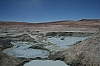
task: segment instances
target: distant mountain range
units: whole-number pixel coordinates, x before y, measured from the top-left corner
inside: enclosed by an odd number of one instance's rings
[[[4,21],[0,21],[0,25],[22,25],[26,26],[24,25],[30,26],[34,26],[38,27],[36,26],[41,27],[39,26],[43,27],[47,27],[49,25],[62,25],[75,26],[79,26],[92,27],[100,27],[100,19],[82,19],[77,21],[67,20],[58,21],[50,22],[36,23],[22,22],[16,22]]]

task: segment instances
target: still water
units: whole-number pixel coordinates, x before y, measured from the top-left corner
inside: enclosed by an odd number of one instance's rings
[[[73,45],[75,43],[79,41],[82,41],[86,39],[87,38],[89,37],[78,37],[66,36],[67,37],[62,36],[62,37],[50,37],[49,39],[49,37],[45,40],[43,40],[43,42],[56,44],[58,46],[61,48],[65,48],[65,49],[69,47],[69,45]],[[63,41],[62,39],[63,38]]]
[[[34,58],[39,57],[44,58],[48,57],[49,52],[45,50],[34,49],[28,48],[33,45],[33,44],[26,42],[11,42],[14,46],[11,48],[9,48],[3,51],[5,53],[8,55],[16,57],[21,57],[30,58]]]
[[[56,60],[58,61],[46,60],[42,61],[44,60],[33,60],[30,62],[25,64],[24,66],[69,66],[62,61]]]

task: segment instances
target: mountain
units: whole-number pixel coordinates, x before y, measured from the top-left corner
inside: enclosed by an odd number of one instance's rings
[[[59,21],[49,22],[39,23],[35,23],[21,22],[9,22],[11,21],[8,22],[0,21],[0,28],[6,28],[4,27],[9,28],[28,28],[26,29],[37,31],[37,30],[40,31],[82,31],[95,32],[100,26],[100,20],[99,19],[95,20],[97,19],[80,19],[82,20],[74,21],[69,20]]]

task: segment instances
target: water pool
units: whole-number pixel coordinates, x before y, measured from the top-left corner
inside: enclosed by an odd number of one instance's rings
[[[8,55],[16,57],[21,57],[30,58],[34,58],[39,57],[44,58],[48,57],[49,51],[44,50],[34,49],[29,48],[31,45],[32,47],[32,44],[27,42],[11,42],[14,46],[12,48],[4,49],[6,50],[2,51]]]
[[[46,60],[33,60],[30,62],[23,65],[26,66],[69,66],[66,64],[62,61],[56,60],[58,61]]]
[[[86,39],[87,38],[89,37],[76,37],[66,36],[66,37],[62,36],[62,37],[53,37],[49,38],[49,37],[45,40],[42,41],[48,43],[50,43],[48,42],[55,44],[61,48],[65,48],[65,49],[69,47],[69,45],[73,45],[75,43],[79,41],[82,41]],[[65,38],[62,40],[61,41],[62,38],[63,37]]]

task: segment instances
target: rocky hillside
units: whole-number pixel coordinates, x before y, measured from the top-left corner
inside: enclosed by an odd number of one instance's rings
[[[60,51],[54,54],[53,52],[49,57],[52,59],[57,60],[61,60],[65,62],[71,66],[100,66],[100,28],[93,36],[89,38],[78,44],[74,45],[67,49],[63,51]]]
[[[100,26],[100,20],[94,19],[81,19],[83,20],[73,21],[69,20],[61,21],[47,22],[36,23],[32,22],[34,23],[22,22],[8,22],[0,21],[0,32],[2,33],[6,32],[4,33],[11,32],[16,32],[31,31],[41,31],[45,32],[43,31],[53,32],[57,31],[58,32],[63,32],[61,31],[66,32],[71,32],[69,31],[79,32],[90,32],[94,33]]]
[[[20,65],[18,64],[22,62],[16,58],[11,57],[1,52],[0,53],[0,66],[15,66]]]
[[[21,25],[25,27],[25,26],[29,26],[42,27],[46,27],[50,25],[66,25],[72,27],[72,26],[75,27],[80,27],[78,26],[83,27],[100,27],[100,19],[80,19],[82,20],[74,21],[69,20],[61,21],[47,22],[38,23],[34,23],[33,21],[33,23],[21,22],[11,22],[5,21],[7,22],[1,21],[0,22],[0,26],[3,25]]]

